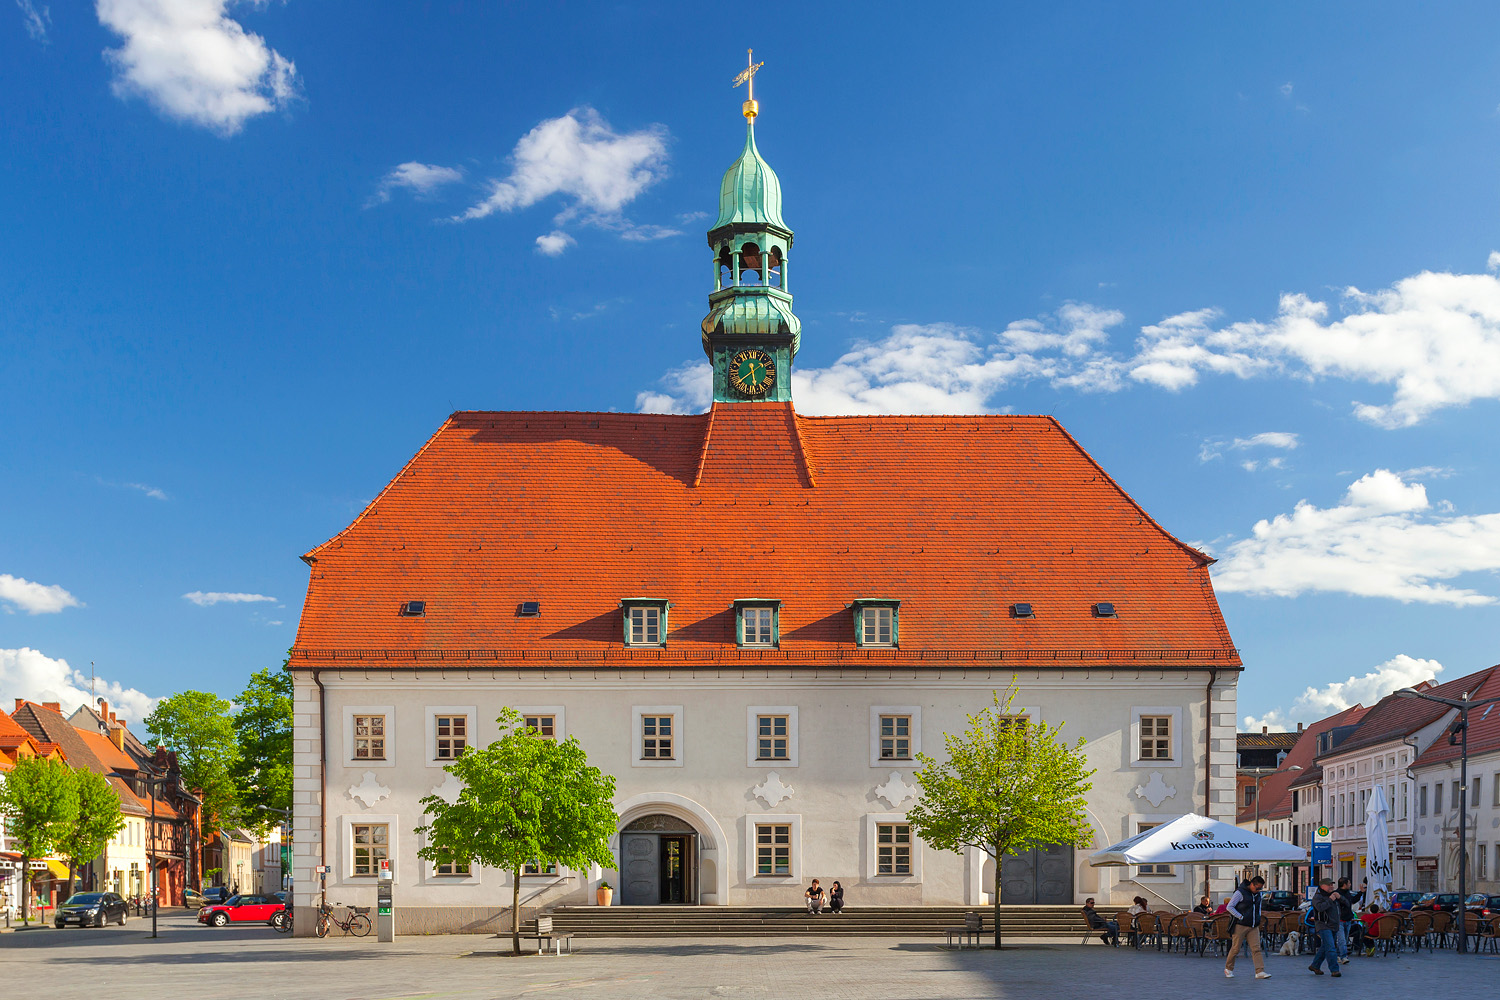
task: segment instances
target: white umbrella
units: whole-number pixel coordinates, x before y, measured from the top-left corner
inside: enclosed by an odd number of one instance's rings
[[[1089,857],[1089,864],[1095,867],[1158,864],[1228,864],[1239,865],[1250,862],[1307,861],[1306,849],[1226,823],[1195,814],[1186,814],[1096,852]]]
[[[1365,813],[1367,837],[1365,878],[1368,884],[1364,904],[1379,903],[1383,910],[1388,908],[1389,885],[1391,872],[1388,838],[1389,806],[1382,786],[1376,784],[1367,803]]]

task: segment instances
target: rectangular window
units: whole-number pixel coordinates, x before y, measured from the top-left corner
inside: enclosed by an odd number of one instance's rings
[[[1481,779],[1478,777],[1472,778],[1470,794],[1467,801],[1470,808],[1477,807],[1481,800]]]
[[[1170,876],[1174,874],[1173,866],[1169,864],[1148,864],[1137,867],[1137,876]],[[1140,822],[1137,826],[1137,833],[1142,833],[1159,825],[1153,822]]]
[[[557,875],[557,867],[554,863],[543,866],[538,862],[534,861],[523,864],[522,875]]]
[[[910,739],[911,717],[907,715],[881,715],[880,720],[880,757],[884,760],[911,760]]]
[[[1247,785],[1244,790],[1244,806],[1250,806],[1254,804],[1256,793],[1256,787],[1253,785]]]
[[[388,833],[389,828],[387,824],[354,824],[353,829],[353,874],[357,877],[374,877],[379,875],[379,861],[389,858]]]
[[[1457,811],[1460,807],[1460,783],[1456,780],[1452,782],[1452,791],[1450,803],[1450,809]]]
[[[552,739],[556,738],[555,721],[556,717],[552,715],[525,715],[523,718],[525,727],[532,729],[545,738]]]
[[[790,856],[791,828],[789,824],[756,824],[757,876],[790,875]]]
[[[1418,788],[1418,817],[1426,817],[1428,813],[1428,785],[1423,784]]]
[[[471,867],[469,863],[451,863],[436,865],[434,871],[436,876],[453,877],[468,877],[471,873]]]
[[[656,607],[630,607],[627,613],[628,627],[627,632],[629,645],[661,646],[661,609]]]
[[[353,717],[354,735],[354,757],[358,760],[384,760],[386,756],[385,749],[385,715],[357,715]]]
[[[467,716],[436,715],[435,719],[436,737],[435,757],[443,760],[456,758],[467,747]]]
[[[668,715],[662,716],[642,716],[642,759],[650,760],[673,759],[674,753],[673,717]]]
[[[911,875],[911,827],[907,824],[877,824],[877,875]]]
[[[1481,880],[1488,879],[1487,868],[1489,845],[1485,844],[1479,844],[1476,853],[1476,877]]]
[[[775,645],[774,615],[772,607],[742,607],[742,645],[749,647],[771,647]]]
[[[1142,715],[1140,719],[1140,749],[1139,760],[1171,759],[1171,716],[1152,716]]]
[[[861,631],[860,646],[889,646],[893,644],[894,609],[889,607],[865,607],[861,613]]]
[[[757,760],[788,760],[788,715],[759,715],[757,719]]]
[[[1492,776],[1492,783],[1493,805],[1500,808],[1500,773],[1497,773]],[[1497,844],[1497,851],[1500,851],[1500,844]]]

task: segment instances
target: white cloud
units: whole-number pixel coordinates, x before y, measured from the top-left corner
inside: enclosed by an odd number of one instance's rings
[[[1288,82],[1281,85],[1278,89],[1282,96],[1286,98],[1290,98],[1294,92],[1294,88],[1292,82]]]
[[[556,230],[550,233],[537,237],[535,242],[538,253],[554,257],[562,255],[568,247],[576,245],[576,240],[563,230]]]
[[[277,602],[277,598],[259,594],[248,593],[208,592],[194,591],[181,596],[196,605],[204,607],[222,603],[236,603]]]
[[[637,394],[636,404],[638,412],[653,413],[691,413],[700,412],[708,407],[712,399],[712,369],[707,361],[687,363],[667,373],[660,381],[663,391],[656,392],[646,391]]]
[[[17,5],[21,10],[24,24],[28,34],[32,39],[44,42],[48,41],[47,33],[51,23],[49,6],[44,5],[37,7],[32,0],[16,0]]]
[[[388,202],[393,191],[399,189],[411,190],[417,197],[429,197],[442,187],[462,180],[464,175],[462,169],[409,161],[394,168],[382,179],[369,203],[376,204]]]
[[[1262,432],[1247,438],[1235,438],[1230,445],[1233,449],[1242,450],[1263,447],[1290,450],[1296,449],[1299,445],[1299,437],[1296,433],[1288,432]]]
[[[7,574],[0,574],[0,601],[8,605],[5,610],[12,614],[16,608],[33,615],[59,612],[69,607],[81,607],[82,603],[61,586],[40,584]]]
[[[628,240],[651,240],[679,234],[676,230],[632,223],[621,216],[623,208],[667,174],[667,130],[658,124],[633,132],[617,132],[592,108],[584,107],[540,123],[518,142],[511,156],[512,169],[508,177],[489,181],[489,195],[453,220],[461,222],[529,207],[554,195],[568,199],[554,223],[560,226],[578,217],[586,223],[615,231]],[[554,256],[567,247],[560,230],[537,239],[539,252]]]
[[[0,705],[12,706],[16,697],[36,702],[58,702],[64,715],[71,715],[79,706],[92,705],[89,691],[90,679],[87,675],[70,667],[66,660],[51,658],[32,648],[0,649]],[[158,700],[136,689],[96,677],[94,681],[94,693],[109,700],[111,710],[131,723],[138,723],[150,713]]]
[[[1234,438],[1227,441],[1222,438],[1210,438],[1203,441],[1199,450],[1200,462],[1206,462],[1222,457],[1223,449],[1244,450],[1267,448],[1290,450],[1296,449],[1300,445],[1299,435],[1291,432],[1262,432],[1247,438]],[[1247,460],[1240,462],[1241,466],[1249,471],[1254,471],[1258,468],[1285,468],[1285,460],[1281,456],[1263,460]]]
[[[1500,514],[1433,515],[1424,484],[1406,481],[1399,473],[1379,469],[1351,483],[1340,505],[1321,509],[1303,499],[1289,513],[1256,523],[1250,537],[1229,543],[1212,574],[1217,591],[1291,597],[1310,592],[1329,592],[1413,602],[1467,606],[1493,604],[1497,598],[1477,591],[1439,583],[1466,573],[1500,571]]]
[[[140,95],[164,115],[229,135],[238,131],[246,120],[287,105],[296,95],[296,70],[293,63],[268,46],[262,37],[246,30],[226,13],[231,0],[96,0],[99,23],[121,37],[123,44],[104,53],[117,74],[112,86],[117,96]]]
[[[1264,725],[1273,731],[1290,731],[1298,720],[1308,725],[1358,704],[1369,707],[1396,690],[1436,678],[1443,668],[1436,660],[1414,658],[1404,654],[1399,654],[1365,674],[1333,682],[1321,688],[1308,687],[1286,708],[1279,707],[1259,717],[1244,716],[1244,730],[1253,731]]]
[[[137,483],[125,483],[124,487],[142,492],[147,496],[154,499],[165,501],[169,499],[168,495],[161,489],[147,484]]]
[[[1487,259],[1487,270],[1492,272],[1500,270],[1500,251],[1491,251]]]

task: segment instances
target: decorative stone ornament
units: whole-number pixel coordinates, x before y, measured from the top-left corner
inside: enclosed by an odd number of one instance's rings
[[[762,800],[768,808],[773,808],[783,800],[791,797],[794,793],[794,788],[784,784],[777,772],[772,771],[767,773],[761,784],[752,788],[752,793]]]
[[[351,787],[348,791],[350,797],[360,800],[367,809],[390,795],[392,790],[380,784],[373,771],[365,771],[362,783]]]
[[[451,804],[455,803],[464,785],[451,773],[446,775],[446,781],[432,788],[431,794],[439,797]]]
[[[887,803],[888,808],[896,808],[906,801],[917,796],[919,789],[906,783],[900,772],[892,770],[885,784],[876,786],[873,793]]]
[[[1145,786],[1137,786],[1134,790],[1137,796],[1149,802],[1153,808],[1159,807],[1162,801],[1167,798],[1175,796],[1175,786],[1169,786],[1164,783],[1160,772],[1152,772],[1150,780]]]

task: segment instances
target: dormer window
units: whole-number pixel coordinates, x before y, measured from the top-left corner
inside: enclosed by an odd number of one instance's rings
[[[667,612],[671,605],[666,600],[647,598],[623,599],[620,603],[623,613],[624,645],[628,647],[664,647],[667,631]]]
[[[856,599],[851,606],[854,613],[855,637],[857,645],[862,648],[892,648],[899,645],[899,600],[889,599]]]
[[[767,599],[743,599],[735,601],[737,624],[737,645],[742,648],[776,648],[779,643],[779,617],[780,601]]]

